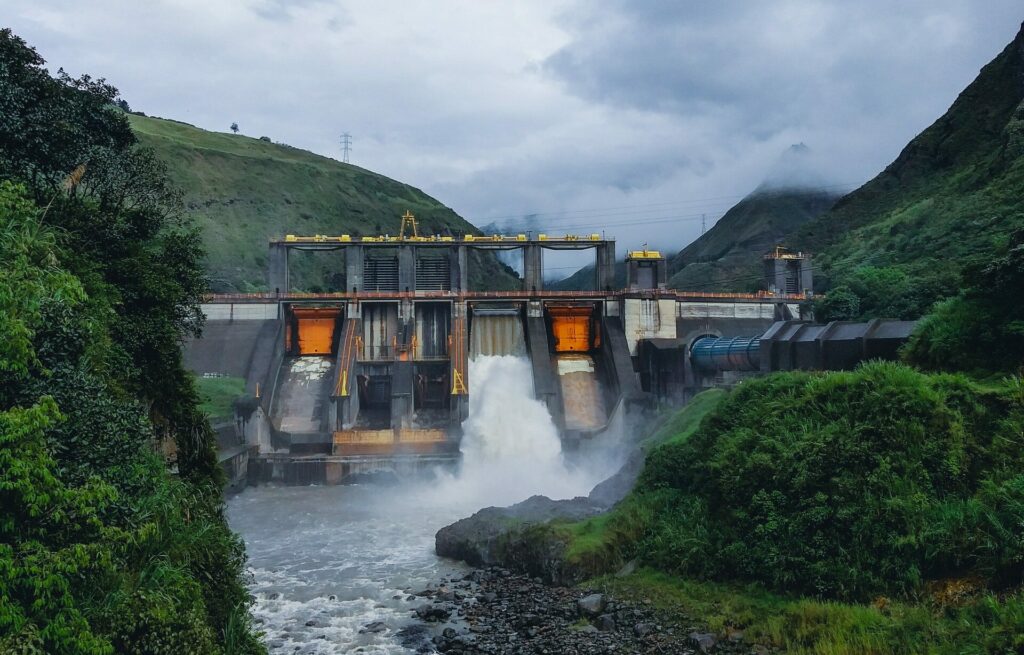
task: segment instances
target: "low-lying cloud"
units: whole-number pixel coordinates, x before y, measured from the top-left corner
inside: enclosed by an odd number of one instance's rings
[[[342,2],[335,0],[167,0],[134,4],[120,0],[7,0],[5,20],[56,68],[107,77],[136,109],[224,132],[236,120],[245,134],[270,138],[339,158],[338,134],[354,134],[352,162],[418,186],[480,225],[528,215],[554,231],[604,231],[619,238],[621,250],[648,242],[665,249],[680,247],[699,235],[702,214],[709,224],[771,173],[785,149],[802,142],[812,150],[822,179],[842,189],[859,185],[891,161],[908,140],[942,114],[958,93],[1015,34],[1024,15],[1018,0],[992,0],[983,4],[949,0],[841,3],[809,0],[694,2],[559,1],[555,2],[473,3],[449,0],[392,3]]]

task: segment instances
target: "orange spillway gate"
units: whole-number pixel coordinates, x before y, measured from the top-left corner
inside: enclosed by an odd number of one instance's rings
[[[298,354],[303,355],[322,355],[331,353],[334,340],[334,333],[341,308],[303,308],[297,307],[292,309],[297,325],[297,336]]]
[[[592,330],[592,316],[594,308],[592,305],[575,305],[571,306],[551,306],[547,308],[551,321],[555,352],[587,352],[599,345],[599,335]]]

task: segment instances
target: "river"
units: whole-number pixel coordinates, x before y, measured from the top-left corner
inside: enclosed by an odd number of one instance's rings
[[[432,479],[396,485],[371,484],[297,487],[266,486],[247,489],[228,501],[228,522],[245,540],[251,574],[250,587],[257,601],[253,611],[272,653],[330,654],[354,652],[380,654],[415,652],[399,631],[416,623],[411,613],[423,600],[408,600],[409,592],[419,591],[444,576],[465,571],[463,565],[434,556],[434,535],[439,528],[489,505],[507,505],[540,493],[556,499],[587,494],[594,484],[615,469],[611,458],[592,458],[583,465],[567,466],[560,450],[560,440],[544,405],[534,399],[529,365],[522,357],[498,356],[473,359],[469,376],[476,384],[464,430],[462,469],[455,474],[438,471]],[[359,634],[363,627],[376,620],[385,623],[384,632]]]
[[[230,500],[228,507],[229,524],[245,538],[252,578],[251,589],[257,599],[254,611],[272,653],[303,653],[410,653],[395,633],[413,622],[411,612],[422,600],[406,601],[409,591],[418,591],[443,576],[461,571],[460,565],[433,555],[435,530],[469,512],[453,507],[440,507],[423,499],[433,497],[424,487],[385,487],[370,484],[326,487],[261,487],[248,489]],[[388,626],[386,632],[359,634],[360,629],[374,621],[382,621]]]

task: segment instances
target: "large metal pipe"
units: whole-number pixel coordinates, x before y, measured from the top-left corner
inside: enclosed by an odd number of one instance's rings
[[[702,337],[693,343],[690,354],[691,360],[694,367],[706,372],[723,371],[756,371],[760,369],[760,335],[754,336],[725,338],[711,337]]]

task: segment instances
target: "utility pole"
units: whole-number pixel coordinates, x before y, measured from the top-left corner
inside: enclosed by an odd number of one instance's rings
[[[352,138],[350,134],[346,132],[341,135],[341,143],[343,156],[342,161],[345,163],[349,163],[350,159],[349,155],[351,148]]]

